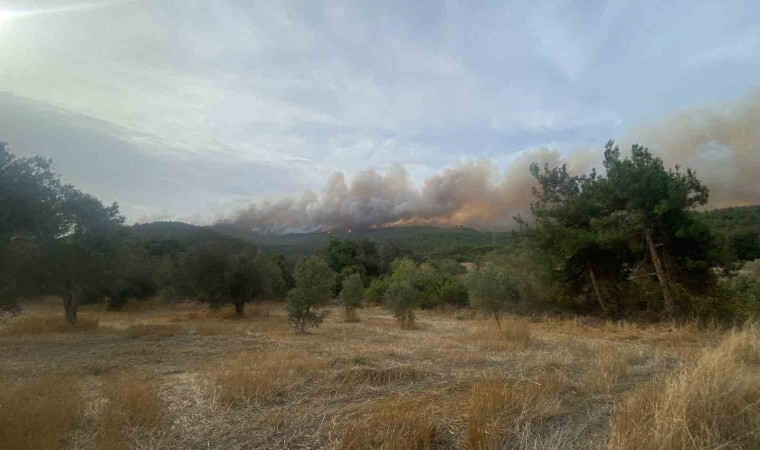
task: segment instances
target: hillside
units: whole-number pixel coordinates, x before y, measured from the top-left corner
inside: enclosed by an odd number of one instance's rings
[[[728,257],[734,257],[740,260],[752,260],[760,258],[760,205],[718,209],[699,213],[701,217],[710,227],[719,239],[719,244]]]
[[[391,227],[375,229],[359,230],[350,232],[343,230],[335,230],[332,234],[334,238],[356,240],[366,237],[377,242],[394,241],[400,248],[424,253],[439,252],[445,252],[464,247],[482,248],[505,244],[509,233],[505,232],[493,233],[460,227],[452,228],[424,227]],[[211,227],[218,232],[252,241],[268,251],[286,254],[312,254],[318,250],[326,247],[330,235],[325,232],[297,233],[278,235],[272,235],[241,231],[233,226],[225,224],[219,224]]]

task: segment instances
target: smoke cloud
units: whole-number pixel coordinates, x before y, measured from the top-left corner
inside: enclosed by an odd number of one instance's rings
[[[240,211],[229,221],[244,229],[273,233],[326,230],[333,227],[358,228],[411,225],[466,226],[482,229],[502,229],[515,227],[513,217],[518,214],[527,215],[535,182],[529,172],[531,162],[553,166],[567,164],[571,172],[582,173],[601,165],[602,147],[577,149],[565,155],[558,151],[546,148],[521,152],[505,171],[486,160],[460,164],[424,181],[421,187],[415,187],[402,164],[395,165],[383,174],[371,168],[359,173],[348,183],[342,173],[336,173],[328,181],[321,196],[309,191],[296,198],[285,198],[253,205]],[[760,203],[760,185],[757,181],[760,168],[760,92],[756,92],[743,99],[714,107],[684,111],[662,121],[635,129],[621,144],[637,142],[648,146],[670,166],[679,165],[696,169],[698,177],[711,189],[709,207],[722,207]]]

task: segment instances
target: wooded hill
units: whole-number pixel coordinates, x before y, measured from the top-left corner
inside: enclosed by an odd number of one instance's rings
[[[464,248],[485,250],[506,245],[510,232],[486,232],[464,227],[441,228],[437,227],[389,227],[385,228],[349,231],[336,229],[331,233],[334,238],[344,240],[356,240],[367,238],[378,243],[393,241],[399,248],[425,254],[447,254]],[[293,255],[301,254],[310,255],[327,247],[330,236],[327,232],[295,233],[278,235],[244,231],[229,224],[219,224],[206,227],[196,226],[180,222],[155,222],[133,226],[134,230],[140,236],[173,239],[183,242],[189,239],[208,239],[215,235],[223,235],[254,243],[266,252]]]

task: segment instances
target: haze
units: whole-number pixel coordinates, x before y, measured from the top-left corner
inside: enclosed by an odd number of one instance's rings
[[[557,2],[496,2],[474,6],[469,2],[369,2],[129,1],[83,2],[0,0],[0,136],[18,156],[38,154],[54,158],[64,179],[108,202],[117,201],[131,223],[170,218],[205,224],[223,218],[257,229],[283,231],[349,225],[418,224],[464,225],[498,229],[508,227],[512,214],[526,210],[531,187],[527,166],[531,161],[566,162],[578,172],[594,166],[607,139],[650,146],[669,163],[693,166],[711,189],[713,207],[760,203],[760,191],[753,179],[760,167],[758,146],[760,49],[760,5],[754,1],[694,2],[627,1],[623,2]]]

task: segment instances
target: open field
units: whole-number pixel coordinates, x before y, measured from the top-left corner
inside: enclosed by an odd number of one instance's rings
[[[741,331],[606,322],[592,319],[506,319],[499,334],[493,321],[482,320],[467,312],[418,312],[415,330],[401,330],[386,311],[376,308],[359,310],[359,323],[345,323],[336,307],[322,326],[307,334],[295,334],[289,327],[284,309],[276,304],[249,309],[249,317],[236,319],[227,311],[211,315],[201,304],[169,306],[155,302],[128,306],[124,312],[107,312],[98,307],[84,307],[81,316],[86,326],[74,332],[55,324],[63,321],[61,307],[54,299],[26,305],[23,315],[0,326],[0,434],[4,448],[270,448],[401,449],[452,448],[480,449],[607,448],[753,448],[760,440],[760,403],[760,331],[752,325]]]

